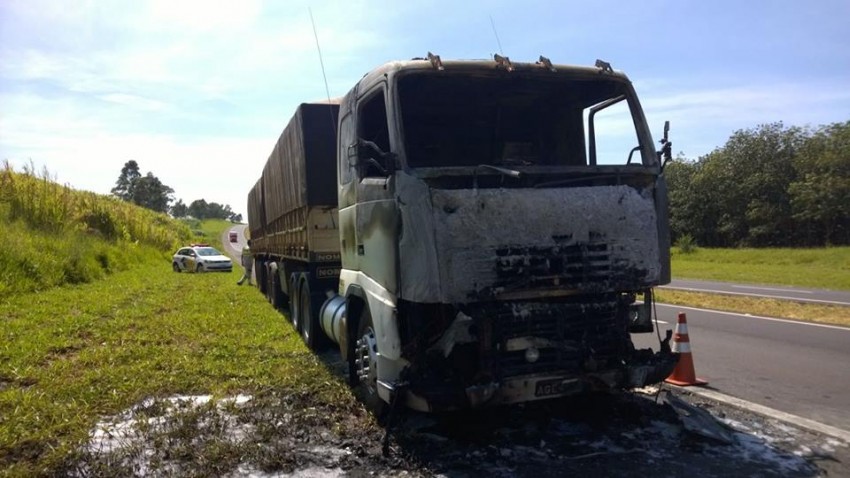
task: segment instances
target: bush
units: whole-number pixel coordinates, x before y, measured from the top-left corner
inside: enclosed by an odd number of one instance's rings
[[[680,236],[676,242],[676,246],[679,248],[679,252],[683,254],[689,254],[695,252],[697,248],[696,242],[693,236],[689,234],[684,234]]]

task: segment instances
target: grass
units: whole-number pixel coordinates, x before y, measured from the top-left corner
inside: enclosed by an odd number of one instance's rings
[[[191,236],[189,228],[163,214],[144,209],[111,197],[73,189],[59,184],[52,180],[47,172],[37,175],[30,168],[18,173],[8,163],[0,169],[0,220],[4,225],[0,232],[0,299],[16,294],[46,290],[59,285],[85,283],[100,279],[112,273],[130,268],[135,263],[162,257],[179,244],[187,241]]]
[[[220,245],[221,232],[231,224],[224,220],[184,224],[159,214],[104,196],[74,190],[51,180],[46,172],[37,177],[30,169],[18,174],[7,163],[0,173],[0,243],[0,352],[0,476],[65,475],[70,472],[124,476],[121,469],[92,459],[84,446],[92,428],[102,417],[119,413],[147,398],[161,399],[174,394],[254,394],[261,403],[278,396],[277,404],[297,395],[313,407],[331,403],[326,419],[345,423],[336,413],[355,415],[362,410],[348,391],[305,346],[283,316],[274,310],[254,288],[234,286],[239,271],[223,274],[178,274],[171,272],[170,255],[177,246],[195,240]],[[217,476],[246,450],[218,448],[230,460],[208,468],[196,468]],[[185,444],[196,443],[195,437],[182,434]],[[166,455],[174,450],[166,444],[162,446]],[[201,454],[201,460],[218,456]],[[77,468],[82,460],[89,468]],[[197,451],[187,447],[187,456]]]
[[[655,293],[656,299],[663,303],[762,316],[784,318],[806,321],[839,325],[850,326],[850,307],[835,305],[824,305],[803,303],[786,300],[781,300],[740,296],[733,296],[672,290],[657,289]]]
[[[850,290],[850,247],[833,247],[818,249],[721,249],[699,248],[690,253],[683,253],[676,248],[672,249],[672,276],[677,279],[697,279],[759,284],[768,284],[809,287],[839,290]]]
[[[837,290],[850,290],[850,246],[816,249],[724,249],[696,248],[686,254],[677,248],[672,249],[672,271],[674,279],[696,279],[755,284],[767,284],[819,288]],[[785,300],[667,290],[657,290],[657,299],[666,303],[757,315],[850,326],[850,307],[804,303]]]
[[[133,270],[116,273],[110,279],[82,285],[56,288],[43,293],[18,295],[0,305],[0,315],[3,319],[0,352],[0,475],[21,476],[58,473],[76,456],[98,418],[124,410],[147,397],[160,397],[175,394],[210,393],[222,395],[280,390],[306,394],[323,403],[355,403],[347,387],[336,380],[311,351],[307,350],[285,318],[270,306],[255,289],[234,286],[237,274],[178,274],[171,272],[168,261],[149,262]]]

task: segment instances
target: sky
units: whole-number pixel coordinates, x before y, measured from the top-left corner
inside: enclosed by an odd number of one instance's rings
[[[126,161],[136,159],[143,174],[152,172],[187,204],[197,199],[228,205],[245,216],[247,197],[278,137],[299,103],[328,97],[309,13],[314,18],[330,96],[341,97],[367,72],[386,61],[425,56],[430,50],[445,59],[485,59],[500,51],[515,61],[535,61],[541,54],[560,64],[593,65],[597,58],[607,61],[632,79],[656,141],[661,136],[664,120],[670,120],[673,152],[694,159],[723,145],[734,131],[776,121],[803,127],[850,121],[850,0],[585,1],[418,1],[392,2],[361,0],[341,2],[240,0],[236,1],[194,0],[101,1],[89,0],[0,0],[0,161],[7,160],[19,171],[25,164],[48,170],[54,179],[75,188],[108,194]]]

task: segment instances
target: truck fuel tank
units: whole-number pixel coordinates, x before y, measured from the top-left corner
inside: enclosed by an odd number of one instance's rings
[[[327,337],[336,344],[344,345],[345,331],[345,324],[346,318],[345,314],[346,308],[346,302],[345,298],[337,294],[329,293],[329,298],[325,301],[320,310],[320,319],[321,327]]]

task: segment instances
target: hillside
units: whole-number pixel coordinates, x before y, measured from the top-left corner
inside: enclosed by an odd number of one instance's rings
[[[178,244],[188,241],[192,236],[191,230],[184,224],[169,217],[108,196],[73,189],[52,180],[47,172],[36,174],[30,168],[18,173],[7,162],[0,171],[0,221],[5,225],[0,230],[0,298],[6,298],[14,294],[44,290],[64,284],[88,283],[118,271],[125,270],[136,264],[165,259]]]

